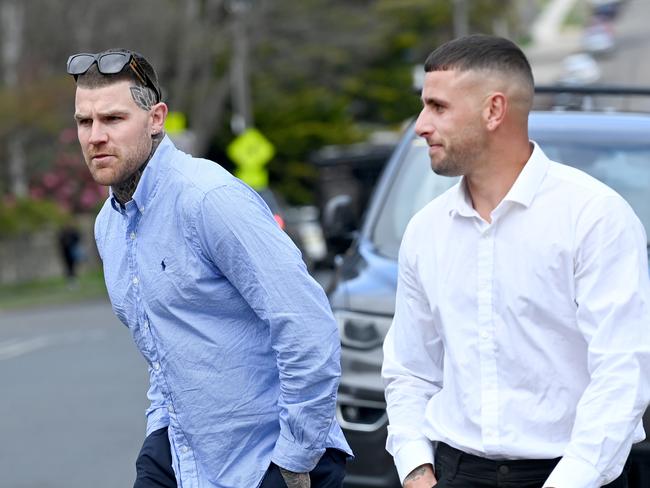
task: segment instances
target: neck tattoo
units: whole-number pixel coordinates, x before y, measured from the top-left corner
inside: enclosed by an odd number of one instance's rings
[[[159,133],[152,136],[152,148],[150,154],[140,167],[130,176],[120,183],[111,187],[115,199],[123,206],[129,201],[131,200],[143,173],[147,165],[161,141],[164,135],[163,133]]]

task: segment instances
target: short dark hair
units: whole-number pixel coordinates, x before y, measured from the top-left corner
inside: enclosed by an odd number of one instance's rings
[[[129,81],[139,86],[150,89],[147,85],[143,83],[130,67],[127,63],[119,73],[113,74],[106,74],[100,73],[95,62],[84,74],[76,76],[76,82],[78,86],[89,88],[97,88],[110,85],[122,81]],[[131,54],[135,60],[156,87],[159,93],[161,93],[158,77],[152,65],[146,59],[143,55],[131,50],[120,48],[113,48],[98,53],[98,55],[115,52]]]
[[[480,34],[475,34],[452,40],[440,46],[429,55],[425,63],[425,72],[455,70],[463,71],[476,70],[492,70],[501,72],[505,74],[518,74],[530,84],[531,88],[534,87],[534,80],[530,64],[522,50],[513,42],[502,37]]]

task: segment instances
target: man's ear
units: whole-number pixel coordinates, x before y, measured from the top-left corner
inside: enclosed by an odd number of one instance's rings
[[[484,119],[487,130],[492,131],[496,130],[501,125],[505,118],[508,104],[507,97],[501,92],[494,92],[487,98],[484,110]]]
[[[164,102],[160,102],[153,106],[150,112],[151,122],[151,129],[152,135],[158,134],[162,132],[164,128],[164,124],[168,113],[168,107]]]

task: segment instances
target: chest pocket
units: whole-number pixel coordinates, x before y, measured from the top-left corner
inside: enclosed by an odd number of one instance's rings
[[[190,254],[182,251],[173,253],[167,252],[154,262],[150,263],[148,275],[151,281],[144,291],[149,297],[148,302],[165,308],[169,308],[175,305],[184,305],[197,301],[199,294],[196,274],[197,268]]]

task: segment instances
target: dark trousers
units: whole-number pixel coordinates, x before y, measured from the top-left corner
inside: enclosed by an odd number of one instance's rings
[[[172,466],[171,451],[167,433],[167,427],[153,432],[146,438],[136,461],[136,480],[133,488],[178,488]],[[310,473],[311,484],[312,488],[341,488],[345,472],[346,455],[335,449],[327,449],[317,465]],[[271,464],[264,477],[260,488],[287,488],[279,469],[275,464]]]
[[[134,488],[176,488],[177,486],[175,475],[173,471],[171,451],[168,435],[168,430],[166,427],[155,431],[148,435],[145,440],[136,461],[136,479],[134,484]]]
[[[440,442],[436,450],[435,471],[438,482],[435,488],[541,488],[560,458],[545,460],[511,460],[495,461],[465,453]],[[628,488],[627,465],[621,476],[611,483],[607,484],[605,488]]]
[[[316,466],[310,473],[311,488],[341,488],[345,474],[346,455],[340,451],[335,449],[327,449]],[[266,473],[259,488],[288,488],[278,467],[272,463]]]

